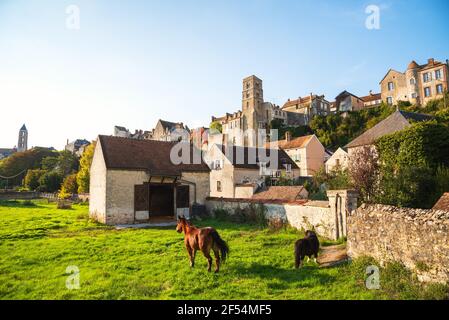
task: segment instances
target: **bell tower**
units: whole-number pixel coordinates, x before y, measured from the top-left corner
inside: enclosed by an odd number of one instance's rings
[[[257,77],[253,75],[243,79],[242,102],[243,124],[242,129],[249,135],[245,135],[244,140],[244,146],[248,146],[253,147],[257,145],[257,134],[259,127],[258,122],[261,117],[263,117],[264,112],[263,109],[263,95],[262,80]]]
[[[26,127],[25,124],[24,124],[20,130],[19,133],[18,143],[17,147],[17,151],[20,152],[26,151],[28,148],[28,132]]]

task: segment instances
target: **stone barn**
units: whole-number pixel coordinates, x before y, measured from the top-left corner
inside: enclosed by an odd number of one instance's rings
[[[119,137],[105,136],[99,136],[92,162],[90,174],[90,216],[98,221],[109,225],[143,223],[154,221],[173,220],[177,214],[190,214],[193,203],[204,204],[206,198],[209,194],[209,168],[202,160],[188,163],[173,164],[170,158],[170,153],[177,142],[170,142],[150,140],[138,140]],[[192,151],[192,146],[188,144],[186,149]],[[189,159],[193,159],[192,152]]]

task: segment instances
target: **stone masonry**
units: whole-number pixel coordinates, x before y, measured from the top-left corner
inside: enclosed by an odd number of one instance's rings
[[[402,208],[380,205],[363,205],[348,216],[348,254],[353,258],[361,256],[370,256],[376,259],[379,263],[384,264],[389,261],[396,261],[415,271],[420,281],[431,282],[449,282],[449,212],[436,210]]]

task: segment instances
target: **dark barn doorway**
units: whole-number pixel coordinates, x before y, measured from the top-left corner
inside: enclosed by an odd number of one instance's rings
[[[151,184],[149,192],[150,204],[150,217],[161,216],[174,216],[174,186],[171,184],[164,185],[160,184]]]

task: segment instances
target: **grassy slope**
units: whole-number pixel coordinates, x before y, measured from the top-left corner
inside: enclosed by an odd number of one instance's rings
[[[386,298],[386,292],[366,290],[363,284],[363,275],[356,277],[350,265],[327,269],[319,269],[311,262],[299,271],[293,268],[293,243],[300,235],[297,231],[289,230],[274,233],[254,226],[211,221],[201,223],[216,227],[230,246],[231,252],[229,259],[219,274],[207,273],[205,257],[198,253],[195,269],[190,270],[186,252],[183,246],[183,237],[172,229],[117,230],[91,222],[87,216],[87,206],[76,206],[71,210],[57,210],[54,205],[39,203],[35,208],[18,205],[6,205],[0,205],[0,298],[5,299],[301,299],[361,299]],[[80,268],[81,286],[80,290],[68,290],[65,286],[66,277],[65,270],[68,265],[76,265]]]

